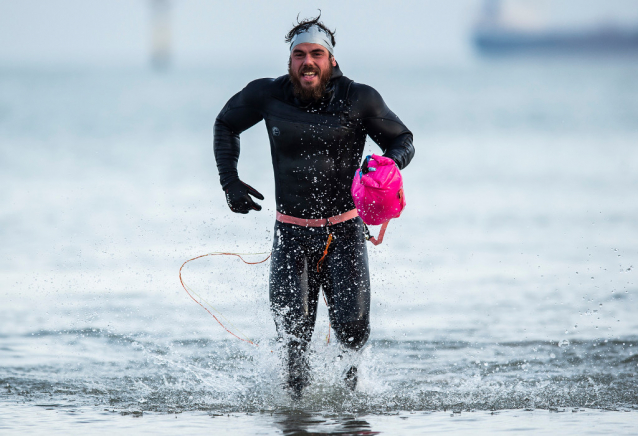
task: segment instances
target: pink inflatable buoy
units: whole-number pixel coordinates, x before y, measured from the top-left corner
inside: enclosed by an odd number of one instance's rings
[[[378,238],[369,238],[376,246],[382,242],[385,230],[390,219],[399,217],[406,205],[403,189],[402,177],[398,168],[393,160],[387,157],[374,155],[367,157],[368,172],[363,174],[361,168],[356,171],[351,190],[354,202],[359,215],[367,225],[383,225]]]

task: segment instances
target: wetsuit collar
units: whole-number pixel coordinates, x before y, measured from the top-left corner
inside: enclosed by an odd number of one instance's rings
[[[335,68],[334,66],[333,69],[332,75],[330,80],[332,81],[333,80],[343,76],[338,63],[337,61]]]

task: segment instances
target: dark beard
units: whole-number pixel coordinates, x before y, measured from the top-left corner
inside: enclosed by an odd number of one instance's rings
[[[330,62],[328,70],[324,72],[324,74],[320,75],[320,81],[318,85],[312,88],[306,88],[302,86],[299,76],[306,72],[314,71],[321,74],[319,68],[307,67],[302,68],[298,75],[292,71],[289,63],[289,68],[288,70],[290,79],[293,85],[294,96],[303,101],[320,100],[324,95],[328,82],[329,82],[333,72],[333,67]]]

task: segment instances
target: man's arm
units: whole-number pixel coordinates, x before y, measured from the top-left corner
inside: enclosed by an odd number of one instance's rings
[[[240,152],[240,133],[256,124],[263,119],[260,109],[265,87],[270,79],[261,79],[251,83],[229,100],[216,119],[213,131],[213,147],[221,184],[226,194],[227,202],[232,211],[246,214],[250,209],[261,210],[260,206],[253,201],[249,194],[263,200],[263,196],[253,188],[240,180],[237,171],[237,164]]]
[[[224,189],[233,181],[239,180],[237,169],[237,164],[240,152],[240,143],[239,134],[256,124],[263,119],[260,109],[264,86],[269,79],[259,79],[249,84],[241,91],[233,96],[226,104],[219,114],[215,122],[213,131],[214,139],[213,147],[221,184]]]
[[[378,92],[374,89],[366,85],[356,84],[354,90],[353,99],[356,105],[361,107],[361,114],[363,123],[367,133],[380,147],[383,151],[385,157],[389,157],[395,161],[400,169],[405,168],[410,162],[414,156],[413,136],[411,132],[403,123],[387,106]]]

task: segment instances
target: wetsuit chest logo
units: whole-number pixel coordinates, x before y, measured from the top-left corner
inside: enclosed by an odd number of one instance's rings
[[[275,126],[271,128],[273,136],[278,136],[280,135],[280,131],[278,127]]]

